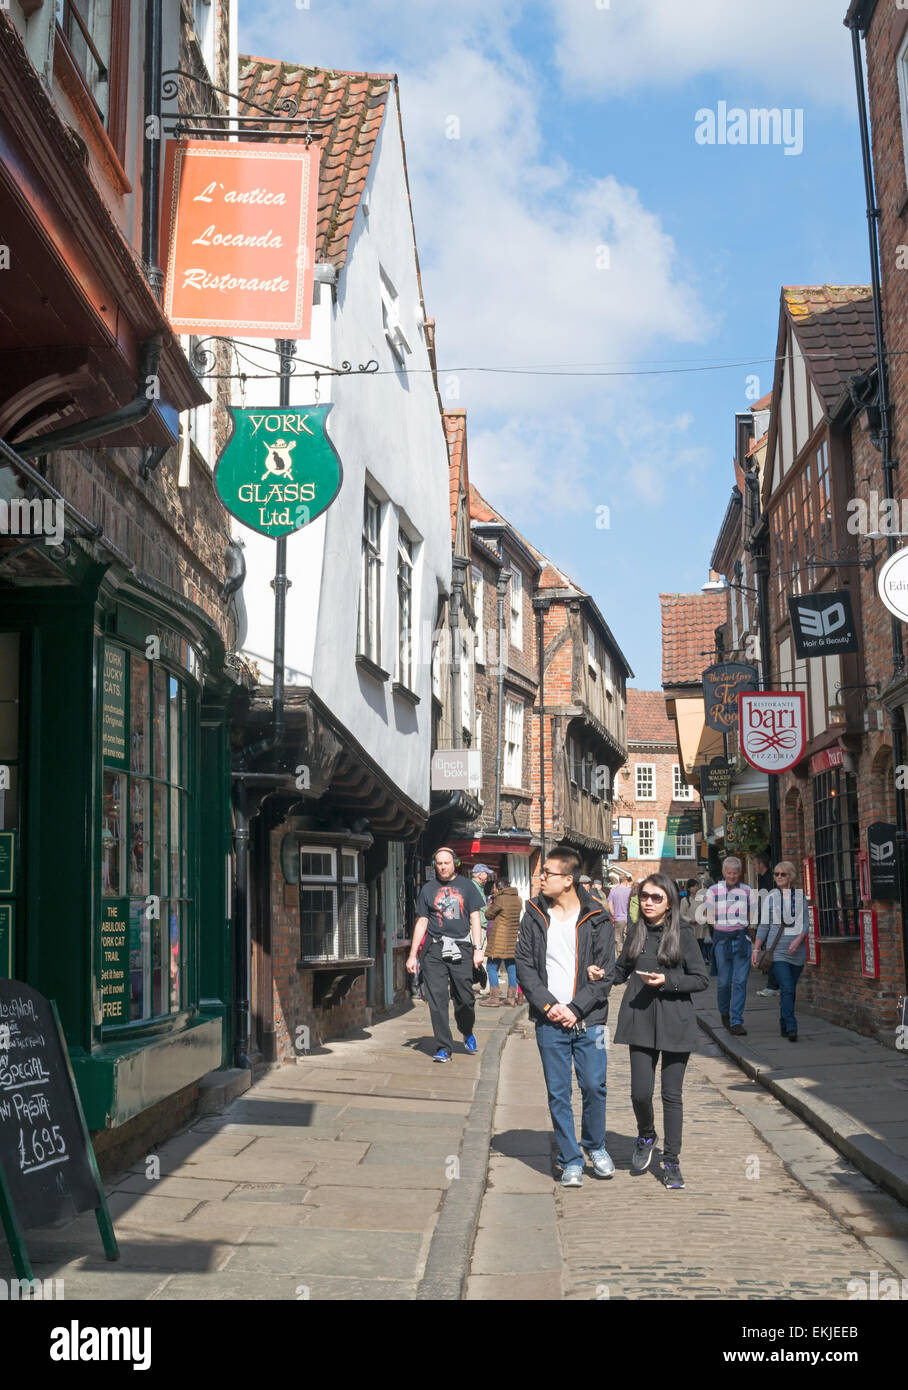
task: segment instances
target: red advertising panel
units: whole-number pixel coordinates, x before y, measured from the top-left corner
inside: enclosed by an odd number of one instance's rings
[[[862,971],[864,978],[879,979],[880,968],[877,915],[874,910],[866,909],[858,912],[861,943]]]
[[[807,909],[810,923],[810,929],[806,943],[808,963],[812,965],[820,965],[820,949],[818,911],[816,905],[810,904]]]
[[[806,705],[804,692],[768,691],[738,692],[740,749],[747,762],[758,770],[769,773],[779,773],[797,764],[803,755],[806,742]]]
[[[310,334],[314,273],[314,244],[318,189],[318,147],[189,140],[169,143],[161,226],[166,271],[164,307],[175,332],[306,339]]]

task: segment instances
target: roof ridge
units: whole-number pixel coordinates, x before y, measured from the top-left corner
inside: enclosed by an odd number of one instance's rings
[[[269,58],[261,55],[241,54],[238,59],[238,64],[260,64],[275,67],[287,68],[291,70],[312,73],[322,73],[329,76],[343,76],[386,80],[390,82],[397,80],[397,74],[393,73],[369,72],[328,68],[313,64],[295,63],[291,60]]]

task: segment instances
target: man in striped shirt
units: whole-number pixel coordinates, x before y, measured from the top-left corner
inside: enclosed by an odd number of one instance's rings
[[[758,899],[754,890],[741,881],[742,863],[737,857],[727,856],[722,865],[723,882],[710,886],[705,895],[706,917],[713,929],[713,954],[717,971],[717,1001],[723,1025],[733,1034],[740,1036],[746,1035],[743,1020],[747,981],[751,966],[751,940],[748,926],[752,916],[755,921]]]

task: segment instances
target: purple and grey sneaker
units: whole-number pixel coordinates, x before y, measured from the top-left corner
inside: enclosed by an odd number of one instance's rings
[[[636,1141],[634,1150],[631,1160],[631,1173],[636,1174],[643,1173],[650,1166],[656,1140],[656,1136],[648,1137],[639,1136]]]

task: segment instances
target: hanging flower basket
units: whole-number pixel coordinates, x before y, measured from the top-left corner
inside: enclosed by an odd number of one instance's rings
[[[725,843],[727,849],[741,854],[750,855],[765,849],[769,839],[768,818],[766,811],[739,811],[727,815],[725,825]]]

